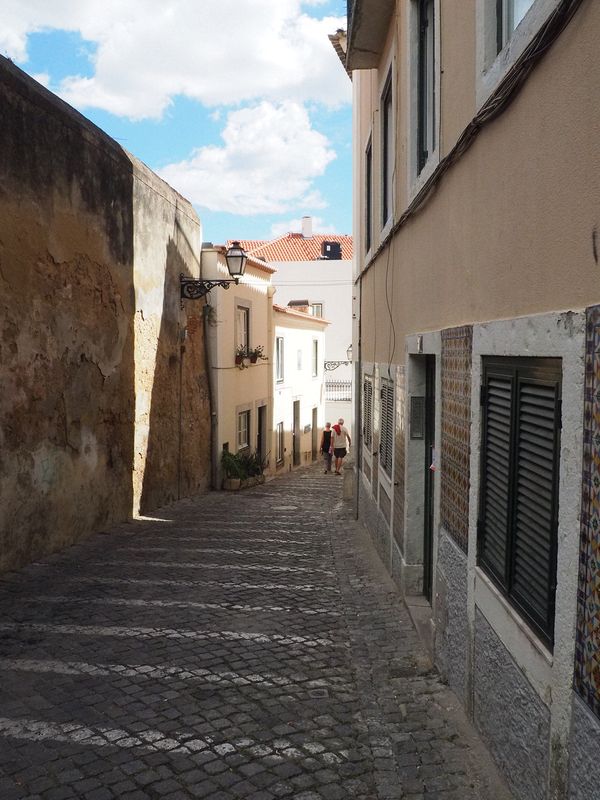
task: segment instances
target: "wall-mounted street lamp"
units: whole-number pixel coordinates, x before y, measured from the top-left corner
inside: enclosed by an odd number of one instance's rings
[[[230,279],[205,280],[201,279],[198,280],[187,277],[182,274],[180,275],[181,299],[198,299],[203,297],[214,288],[218,286],[228,290],[230,283],[239,284],[240,278],[244,275],[247,259],[247,255],[238,241],[234,241],[225,254],[226,263],[231,277]]]
[[[352,362],[352,344],[350,344],[346,351],[347,359],[346,361],[341,360],[337,361],[324,361],[324,367],[325,371],[332,371],[343,365],[350,365]]]

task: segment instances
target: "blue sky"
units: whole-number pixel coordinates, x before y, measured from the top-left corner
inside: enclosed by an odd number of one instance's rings
[[[231,238],[269,238],[289,230],[299,230],[299,220],[305,213],[314,217],[316,231],[351,233],[351,85],[326,36],[344,25],[345,0],[130,0],[80,0],[76,5],[70,0],[4,0],[0,52],[79,110],[167,180],[193,202],[203,222],[203,239],[221,242]]]

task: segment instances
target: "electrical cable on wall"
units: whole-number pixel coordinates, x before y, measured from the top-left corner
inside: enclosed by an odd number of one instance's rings
[[[520,56],[501,81],[497,89],[488,99],[460,136],[452,149],[439,163],[437,167],[410,204],[390,230],[358,277],[358,281],[370,269],[384,249],[389,247],[391,240],[410,218],[420,211],[433,193],[446,171],[463,156],[473,143],[483,127],[501,115],[511,104],[537,64],[566,28],[584,0],[562,0],[549,16]]]

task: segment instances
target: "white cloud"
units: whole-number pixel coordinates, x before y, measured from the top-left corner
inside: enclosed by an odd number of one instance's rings
[[[302,219],[299,217],[278,222],[272,224],[269,238],[276,238],[291,232],[302,233]],[[322,218],[317,216],[312,216],[312,230],[314,234],[333,234],[338,232],[333,224],[325,224]]]
[[[280,213],[307,206],[312,208],[325,206],[323,199],[312,187],[312,181],[323,173],[335,155],[324,135],[312,129],[306,109],[296,103],[285,101],[276,105],[265,101],[255,106],[229,113],[223,135],[224,146],[208,146],[197,149],[188,160],[169,165],[159,171],[160,175],[192,202],[213,211],[223,211],[244,215],[268,213]]]
[[[48,88],[50,84],[50,75],[46,72],[42,72],[40,73],[36,73],[31,76],[35,80],[39,83]]]
[[[317,19],[302,12],[302,0],[201,0],[167,0],[153,4],[150,14],[147,0],[52,0],[3,0],[0,50],[22,64],[26,62],[27,35],[34,31],[58,29],[74,31],[97,46],[93,58],[93,77],[68,76],[57,89],[63,98],[80,108],[95,107],[133,119],[160,118],[175,96],[181,94],[210,106],[255,102],[260,99],[278,102],[288,99],[298,102],[321,102],[334,106],[350,101],[350,84],[326,35],[345,23],[342,17]]]

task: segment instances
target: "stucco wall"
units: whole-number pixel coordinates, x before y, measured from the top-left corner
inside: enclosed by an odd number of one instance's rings
[[[587,2],[539,63],[512,104],[497,120],[485,127],[471,148],[447,173],[426,206],[403,229],[364,278],[362,292],[369,302],[363,302],[362,348],[365,360],[386,362],[390,358],[392,333],[389,316],[373,309],[384,307],[386,294],[392,309],[397,342],[407,333],[439,329],[472,322],[567,308],[583,308],[600,299],[600,287],[593,245],[600,194],[600,183],[590,178],[600,157],[600,139],[589,134],[600,127],[600,103],[596,102],[600,76],[597,43],[600,36],[600,5]],[[370,124],[379,101],[377,73],[355,74],[360,102],[355,150],[357,190],[362,189],[365,144],[372,131],[374,144],[379,141],[379,131]],[[403,139],[399,137],[396,168],[397,184],[395,218],[406,208],[406,150]],[[379,242],[379,165],[374,163],[375,247]],[[451,58],[473,59],[449,45],[444,47],[444,85]],[[355,244],[356,254],[365,252],[360,233],[363,210],[358,209]],[[405,132],[411,118],[401,104],[397,117],[398,130]],[[473,3],[456,4],[456,13],[466,17],[473,13]],[[447,144],[447,131],[457,129],[454,114],[447,129],[445,117],[441,122]],[[462,38],[462,50],[476,47],[472,39]],[[409,78],[398,66],[397,79],[402,86]],[[394,360],[402,360],[401,350],[396,349]],[[451,70],[461,75],[464,69],[457,65]]]
[[[133,163],[119,145],[5,59],[0,59],[0,342],[0,571],[14,568],[115,521],[129,518],[135,510],[146,470],[146,453],[135,454],[136,393],[142,388],[136,375],[135,282],[153,259],[157,267],[145,285],[162,297],[167,273],[169,277],[168,295],[177,298],[180,261],[166,253],[174,215],[168,220],[157,207],[172,208],[174,192],[157,203],[147,170]],[[136,243],[154,227],[159,230],[153,241],[160,249],[136,265]],[[165,326],[137,331],[137,339],[155,351],[165,341]],[[157,493],[146,507],[174,497],[172,486],[164,493]],[[154,363],[148,368],[147,391],[154,382]],[[202,380],[202,369],[194,373],[195,391]],[[204,443],[200,437],[194,444],[204,458]],[[148,408],[159,408],[155,391]],[[205,410],[194,405],[194,411],[201,420]],[[132,478],[135,459],[137,466],[136,487]],[[173,305],[166,316],[173,322]],[[142,302],[140,316],[149,308]],[[146,358],[140,352],[138,367]],[[152,423],[158,437],[160,425]]]

